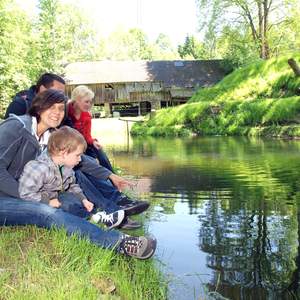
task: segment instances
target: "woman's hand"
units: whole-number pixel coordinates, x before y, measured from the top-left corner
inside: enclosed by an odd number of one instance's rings
[[[132,187],[133,185],[134,184],[129,181],[124,179],[123,178],[116,175],[112,173],[113,174],[110,174],[109,178],[117,189],[120,191],[122,191],[122,189],[128,186],[128,187]]]
[[[87,199],[83,199],[82,202],[83,205],[89,213],[90,212],[93,210],[94,206],[94,204],[88,200]]]
[[[99,140],[94,140],[93,142],[93,146],[97,149],[103,148],[102,147],[102,145],[97,141]]]
[[[59,200],[55,198],[56,199],[51,199],[49,202],[49,204],[51,207],[58,208],[61,206],[61,202],[59,202]]]

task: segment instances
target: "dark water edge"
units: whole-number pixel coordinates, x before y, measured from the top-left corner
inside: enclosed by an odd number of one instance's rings
[[[292,141],[222,137],[186,139],[156,139],[152,138],[134,139],[128,144],[107,146],[108,151],[117,163],[128,174],[138,175],[137,185],[133,192],[138,197],[145,198],[151,201],[151,210],[147,215],[147,225],[149,232],[157,237],[158,245],[156,259],[162,262],[164,271],[170,280],[170,299],[206,299],[216,294],[229,299],[297,299],[300,295],[299,285],[300,277],[300,249],[299,245],[300,233],[300,162],[299,157],[300,141]]]

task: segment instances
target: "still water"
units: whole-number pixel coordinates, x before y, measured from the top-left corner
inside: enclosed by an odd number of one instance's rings
[[[107,144],[106,149],[117,165],[124,169],[126,174],[137,175],[136,185],[132,193],[136,196],[151,201],[151,209],[147,214],[145,228],[158,239],[157,260],[161,262],[161,266],[169,281],[169,299],[181,300],[186,299],[208,299],[209,295],[219,299],[225,297],[229,299],[296,299],[300,281],[300,247],[298,247],[300,235],[300,141],[265,140],[259,139],[218,137],[185,139],[135,139],[119,144]]]

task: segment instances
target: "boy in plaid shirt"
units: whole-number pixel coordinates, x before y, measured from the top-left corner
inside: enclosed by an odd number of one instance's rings
[[[101,222],[110,228],[116,227],[120,225],[124,218],[124,210],[119,210],[110,214],[103,212],[95,213],[94,204],[86,198],[78,184],[76,184],[76,180],[73,168],[81,161],[81,157],[87,146],[85,139],[78,131],[67,126],[64,126],[52,133],[49,139],[47,147],[48,151],[43,153],[35,160],[29,161],[25,166],[22,174],[19,180],[19,192],[22,199],[32,201],[37,201],[45,203],[55,208],[60,208],[68,212],[83,218],[90,218],[95,222]]]

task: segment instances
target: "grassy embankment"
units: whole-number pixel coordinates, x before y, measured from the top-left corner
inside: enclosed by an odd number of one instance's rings
[[[22,300],[45,299],[130,299],[166,299],[166,285],[153,260],[145,261],[129,258],[111,251],[104,250],[84,240],[80,240],[75,236],[70,238],[62,231],[41,229],[31,226],[20,228],[0,227],[0,299],[18,299]]]
[[[180,136],[193,134],[200,135],[251,135],[293,137],[300,137],[300,77],[296,78],[287,61],[292,56],[299,64],[300,60],[300,53],[290,56],[258,62],[237,70],[227,76],[220,82],[213,87],[200,89],[193,96],[188,103],[174,108],[169,108],[158,111],[154,117],[142,124],[135,124],[130,132],[134,135],[173,136]]]

